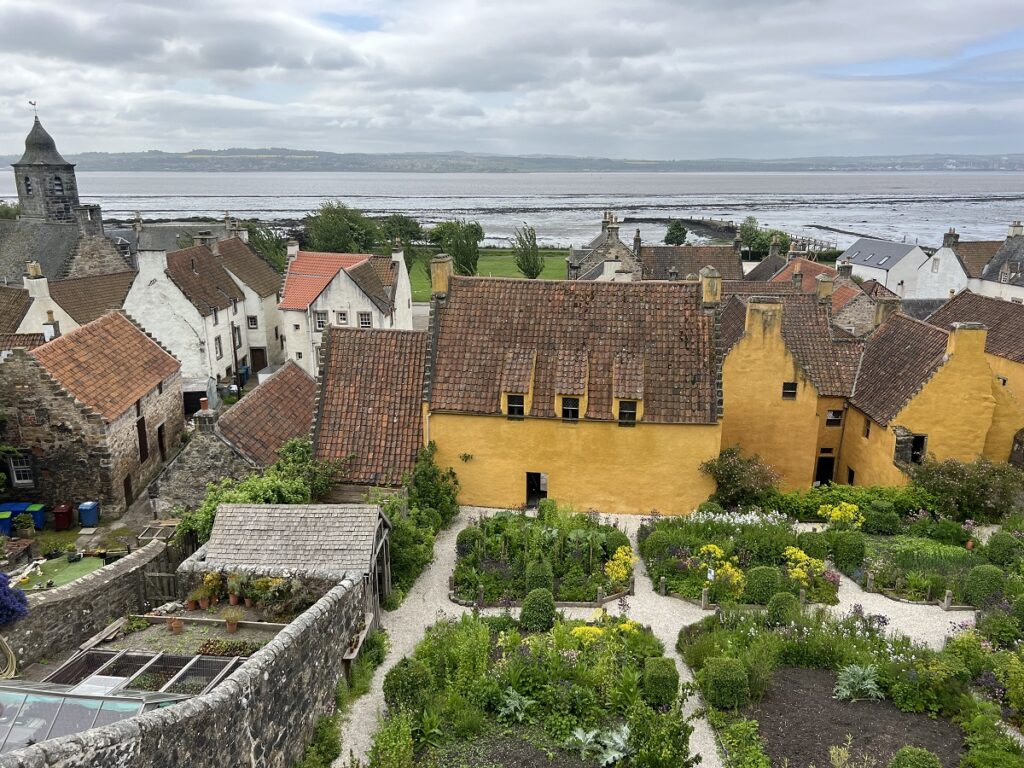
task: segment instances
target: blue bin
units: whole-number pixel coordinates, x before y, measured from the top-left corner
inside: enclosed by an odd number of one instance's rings
[[[12,534],[12,514],[9,510],[0,511],[0,535],[10,537]]]
[[[99,523],[99,506],[97,502],[82,502],[78,507],[79,523],[82,527],[96,527]]]
[[[46,515],[45,509],[45,505],[41,504],[31,504],[26,511],[26,512],[32,516],[34,524],[35,530],[41,530],[44,528]]]

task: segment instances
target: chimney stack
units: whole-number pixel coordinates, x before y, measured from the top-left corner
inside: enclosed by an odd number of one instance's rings
[[[784,306],[782,298],[774,296],[752,296],[747,302],[745,320],[745,334],[752,336],[758,335],[763,337],[781,335],[781,325]]]
[[[942,246],[945,248],[955,249],[957,247],[959,240],[959,235],[954,228],[950,228],[949,231],[944,234]]]
[[[852,281],[852,276],[853,264],[849,262],[841,262],[836,264],[837,274],[837,279],[841,281]]]
[[[1020,220],[1014,220],[1009,227],[1007,237],[1013,237],[1017,236],[1024,235],[1024,228]]]
[[[678,281],[679,275],[677,267],[673,265],[674,266],[670,266],[668,270],[669,280],[674,281]]]
[[[619,225],[613,216],[607,224],[606,228],[608,240],[614,239],[615,240],[619,240]]]
[[[772,238],[770,245],[768,257],[771,258],[780,256],[781,244],[780,239],[776,233]]]
[[[873,323],[873,327],[877,328],[885,322],[889,317],[900,309],[901,303],[899,297],[880,297],[875,299],[875,314]]]
[[[957,353],[974,353],[983,359],[987,337],[987,326],[977,322],[964,322],[960,323],[953,323],[947,339],[946,357],[950,357]]]
[[[42,324],[42,329],[45,341],[49,341],[60,336],[61,334],[59,323],[55,318],[53,310],[47,310],[46,314],[47,318],[46,322]]]
[[[719,305],[721,300],[722,282],[720,274],[716,269],[710,266],[705,266],[699,272],[702,294],[702,303],[705,308],[710,308]]]
[[[299,251],[299,245],[298,241],[294,239],[287,240],[286,250],[287,258],[289,262],[295,259]]]
[[[834,278],[831,274],[823,273],[815,277],[816,287],[816,293],[819,303],[830,303],[834,286]]]
[[[34,299],[50,299],[50,294],[48,287],[48,279],[42,275],[40,264],[36,261],[27,261],[25,274],[23,278],[23,287],[27,290],[30,297]]]
[[[603,212],[601,228],[602,233],[606,232],[608,227],[612,220],[612,212],[607,210]]]
[[[733,250],[736,252],[740,252],[742,248],[742,241],[740,235],[739,229],[737,229],[734,237],[733,246]]]
[[[432,297],[441,299],[447,296],[450,286],[450,281],[454,271],[452,256],[440,252],[437,256],[433,257],[430,263]]]
[[[642,241],[639,228],[637,228],[634,235],[633,244],[634,255],[638,257],[640,256],[641,249],[642,245]]]

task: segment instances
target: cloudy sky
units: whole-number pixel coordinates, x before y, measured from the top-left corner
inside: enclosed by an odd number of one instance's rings
[[[1024,16],[1020,0],[583,0],[408,0],[328,2],[313,0],[173,0],[0,0],[0,154],[16,154],[32,119],[28,99],[38,101],[41,118],[65,151],[186,150],[196,147],[278,146],[339,151],[465,151],[568,154],[642,158],[773,157],[934,152],[995,153],[1024,151]]]

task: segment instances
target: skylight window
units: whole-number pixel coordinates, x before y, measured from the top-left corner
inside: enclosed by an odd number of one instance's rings
[[[883,265],[884,264],[888,261],[890,257],[888,256],[884,256],[886,257],[881,258],[879,262],[879,266]]]
[[[873,258],[874,254],[875,253],[871,253],[864,257],[863,262],[865,262],[865,263],[869,261]]]

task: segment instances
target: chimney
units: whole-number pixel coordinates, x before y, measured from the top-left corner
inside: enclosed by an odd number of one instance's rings
[[[1020,220],[1014,220],[1009,227],[1007,237],[1013,237],[1017,236],[1024,235],[1024,228]]]
[[[432,296],[436,298],[442,298],[446,296],[449,290],[451,278],[453,274],[453,261],[451,256],[440,252],[437,256],[433,257],[430,263],[431,282]]]
[[[30,297],[34,299],[50,299],[50,293],[48,287],[48,279],[42,275],[40,264],[36,261],[28,261],[26,264],[26,270],[23,280],[23,286],[28,292]]]
[[[702,303],[705,308],[717,306],[721,300],[722,280],[719,272],[714,268],[710,266],[705,266],[699,272],[702,295]]]
[[[797,245],[794,238],[794,240],[791,240],[789,249],[787,253],[787,261],[791,261],[799,256],[799,252],[797,249]]]
[[[606,232],[608,227],[609,223],[611,223],[612,217],[611,211],[606,211],[603,212],[601,228],[602,233]]]
[[[770,336],[781,336],[781,327],[784,303],[780,297],[770,296],[753,296],[746,303],[745,334],[751,336],[759,336],[763,338]]]
[[[733,250],[736,252],[740,252],[742,248],[742,242],[739,231],[737,228],[735,235],[733,243]]]
[[[959,240],[959,235],[954,228],[950,228],[944,235],[943,238],[942,247],[947,248],[954,249],[957,247]]]
[[[286,245],[287,259],[289,262],[295,259],[299,251],[299,245],[298,241],[294,239],[288,240]]]
[[[679,279],[679,275],[677,267],[673,265],[669,267],[668,272],[669,280],[673,281],[677,281]]]
[[[901,303],[899,297],[880,297],[875,299],[875,314],[873,323],[873,327],[877,328],[885,322],[889,317],[900,309]]]
[[[830,303],[833,291],[834,283],[834,277],[830,274],[826,273],[822,273],[815,278],[816,288],[816,293],[819,303]]]
[[[45,340],[49,341],[60,336],[61,334],[59,323],[55,318],[53,310],[49,310],[46,312],[47,318],[46,322],[42,324],[42,329]]]
[[[977,355],[983,359],[987,337],[987,328],[984,324],[975,322],[965,322],[961,323],[953,323],[947,339],[946,357],[951,357],[956,353]]]
[[[793,273],[791,276],[791,281],[794,286],[798,289],[802,289],[803,282],[802,277],[801,268],[801,264],[797,263],[797,264]]]
[[[776,233],[772,238],[769,249],[768,258],[776,257],[780,256],[781,243],[779,238]]]
[[[201,411],[207,411],[209,408],[209,401],[207,397],[202,397],[199,402]]]
[[[193,237],[194,243],[197,246],[203,246],[210,247],[215,253],[216,239],[213,235],[211,230],[200,230],[195,233]]]
[[[143,227],[140,211],[135,211],[133,216],[132,229],[136,239],[136,244],[138,244],[138,240],[143,228]]]
[[[633,243],[633,247],[634,253],[638,258],[640,255],[642,245],[642,241],[639,228],[637,228],[634,236]]]
[[[619,223],[612,217],[607,224],[606,228],[608,240],[619,240]]]
[[[849,262],[841,262],[836,264],[837,274],[837,280],[847,282],[852,281],[852,276],[853,264]]]

